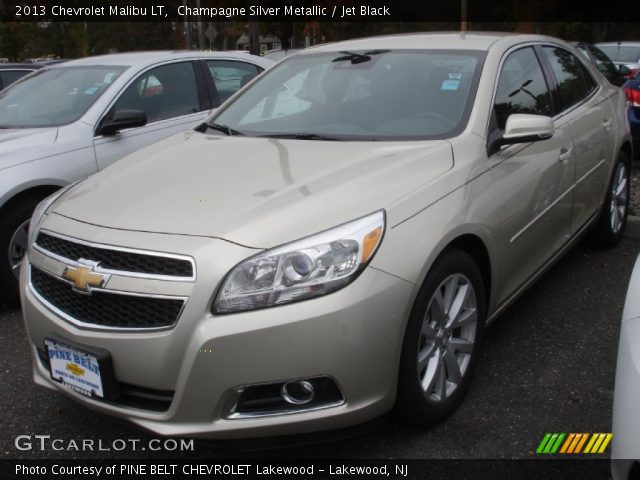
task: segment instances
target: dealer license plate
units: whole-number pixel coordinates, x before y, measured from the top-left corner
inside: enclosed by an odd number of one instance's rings
[[[79,393],[90,397],[95,396],[103,398],[104,396],[100,365],[97,356],[69,345],[62,343],[50,338],[46,338],[45,343],[48,353],[51,377],[55,380],[62,383],[73,390]]]

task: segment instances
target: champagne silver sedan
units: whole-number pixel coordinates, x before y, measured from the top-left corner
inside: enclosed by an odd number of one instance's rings
[[[31,223],[27,256],[21,274],[22,305],[32,352],[35,383],[61,392],[95,410],[122,418],[160,434],[226,438],[296,433],[338,428],[365,421],[393,409],[414,424],[431,425],[451,414],[466,393],[476,364],[485,327],[587,231],[602,245],[616,245],[624,232],[629,196],[629,160],[632,154],[624,93],[611,85],[568,44],[546,36],[451,33],[378,37],[325,45],[292,55],[241,91],[202,125],[149,146],[39,204]]]

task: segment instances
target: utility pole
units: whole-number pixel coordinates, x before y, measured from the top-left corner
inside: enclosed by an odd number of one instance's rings
[[[462,32],[464,32],[468,31],[468,0],[461,0],[461,23],[460,28]]]
[[[188,0],[182,0],[183,5],[185,8],[184,22],[185,38],[185,47],[188,51],[192,48],[191,35],[191,22],[187,19],[189,18],[186,11],[188,6],[187,1]]]
[[[201,0],[196,0],[196,4],[198,13],[197,18],[198,40],[199,49],[204,51],[205,47],[205,40],[203,26],[200,11]]]
[[[250,48],[251,54],[260,55],[260,30],[258,22],[249,22],[249,34],[251,49]]]

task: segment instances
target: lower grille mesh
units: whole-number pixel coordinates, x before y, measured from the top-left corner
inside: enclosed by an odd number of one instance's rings
[[[80,322],[103,327],[137,329],[158,328],[171,326],[177,321],[184,303],[181,299],[158,298],[116,294],[98,291],[93,291],[91,295],[85,295],[75,292],[70,285],[63,281],[47,274],[35,267],[31,267],[31,283],[36,292],[48,302],[67,315]]]

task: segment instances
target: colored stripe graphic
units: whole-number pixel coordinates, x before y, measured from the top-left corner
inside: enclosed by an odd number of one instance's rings
[[[584,433],[583,432],[582,437],[575,449],[574,453],[580,453],[589,435],[588,433]]]
[[[563,440],[567,434],[563,433],[546,433],[538,447],[535,453],[544,454],[553,454],[557,452],[561,445]]]
[[[603,441],[599,450],[597,453],[601,454],[603,453],[610,442],[612,438],[612,433],[607,433],[609,434],[606,434],[604,441]]]
[[[540,454],[544,452],[543,451],[547,443],[551,436],[551,433],[546,433],[538,447],[536,451],[536,453]]]
[[[570,433],[562,447],[559,453],[563,453],[561,454],[567,453],[567,451],[569,447],[573,441],[576,435],[575,433]]]
[[[574,433],[550,432],[545,434],[542,440],[536,450],[536,454],[578,454],[582,453],[587,454],[603,454],[612,439],[612,433]]]

